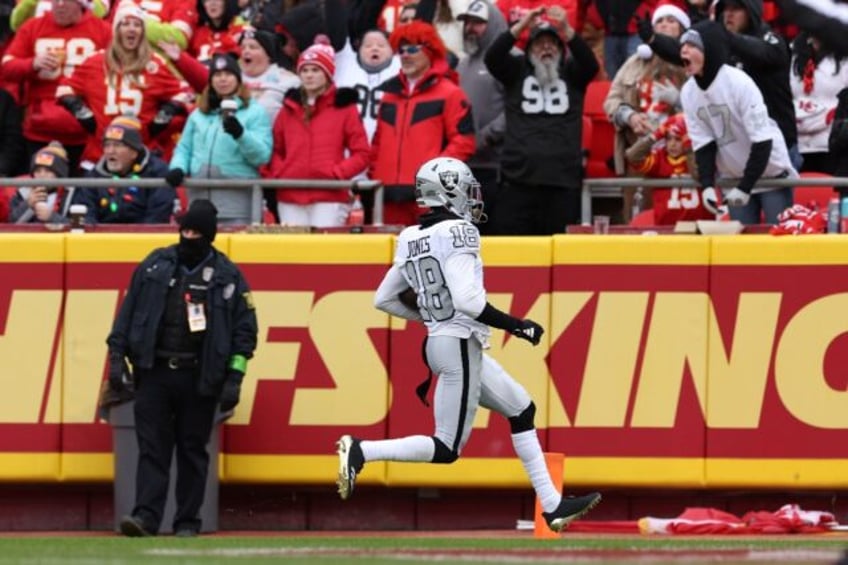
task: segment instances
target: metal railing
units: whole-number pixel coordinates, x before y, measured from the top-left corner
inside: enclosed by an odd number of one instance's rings
[[[262,189],[266,188],[277,189],[300,189],[373,190],[375,194],[373,212],[373,225],[383,225],[383,199],[384,187],[380,181],[362,180],[343,181],[306,179],[198,179],[187,177],[181,185],[187,188],[212,189],[217,188],[243,188],[252,190],[251,223],[262,223],[263,207]],[[150,189],[168,186],[162,178],[148,178],[126,179],[75,177],[71,178],[39,179],[28,177],[19,177],[15,178],[0,178],[0,186],[16,187],[25,186],[65,187],[69,186],[98,188],[121,187],[136,187],[144,189]]]
[[[243,188],[252,190],[252,223],[262,223],[262,189],[343,189],[374,190],[373,225],[383,225],[384,187],[381,181],[365,180],[336,181],[330,180],[296,179],[197,179],[187,177],[181,185],[187,188]],[[669,187],[694,188],[700,186],[694,179],[684,177],[669,179],[648,179],[636,177],[584,178],[581,197],[581,219],[583,223],[591,223],[593,198],[618,197],[622,195],[622,188]],[[0,178],[0,186],[77,186],[101,188],[120,187],[156,188],[167,186],[162,178],[120,179],[76,177],[72,178],[40,179],[19,177],[15,178]],[[754,186],[773,187],[818,186],[848,187],[848,177],[803,177],[794,179],[760,179]],[[721,179],[716,184],[721,187],[735,187],[739,179]]]
[[[615,177],[611,178],[600,178],[584,179],[581,197],[581,221],[588,224],[592,222],[592,198],[619,197],[623,194],[621,188],[636,188],[663,187],[696,188],[701,185],[692,178],[685,177],[664,179],[649,179],[638,177]],[[848,177],[802,177],[800,178],[782,178],[760,179],[755,183],[755,187],[778,187],[819,186],[848,187]],[[737,186],[739,179],[727,178],[716,181],[717,186],[726,188]]]

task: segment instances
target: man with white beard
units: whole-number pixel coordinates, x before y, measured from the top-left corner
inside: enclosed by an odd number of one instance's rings
[[[485,63],[492,75],[504,85],[506,129],[501,165],[501,186],[498,195],[498,206],[490,220],[493,232],[502,235],[548,235],[564,232],[568,224],[579,223],[583,171],[581,146],[583,103],[587,84],[597,75],[599,67],[593,52],[568,23],[566,12],[558,5],[547,9],[546,18],[541,20],[546,8],[540,7],[528,12],[509,30],[501,34],[486,52]],[[522,32],[540,19],[531,31],[525,54],[516,55],[509,52]]]

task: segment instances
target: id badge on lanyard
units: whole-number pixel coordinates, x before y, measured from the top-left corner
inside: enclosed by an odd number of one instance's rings
[[[192,302],[188,293],[185,296],[187,311],[187,316],[190,332],[194,333],[206,330],[207,324],[205,313],[204,304],[200,303]]]

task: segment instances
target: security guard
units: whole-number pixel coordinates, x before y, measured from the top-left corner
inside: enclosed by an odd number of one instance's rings
[[[217,230],[217,210],[209,200],[195,200],[180,221],[180,240],[178,244],[155,250],[135,269],[128,291],[107,341],[110,355],[110,386],[117,391],[127,385],[123,359],[128,358],[134,371],[135,401],[134,411],[139,454],[136,481],[136,503],[131,515],[122,518],[120,525],[123,535],[135,537],[153,535],[159,531],[167,495],[172,454],[175,447],[177,460],[176,511],[173,526],[176,536],[189,537],[199,534],[201,523],[198,514],[203,501],[209,458],[206,447],[214,426],[213,421],[218,403],[222,412],[231,411],[238,403],[241,383],[256,345],[258,328],[253,304],[247,283],[237,266],[212,246]]]

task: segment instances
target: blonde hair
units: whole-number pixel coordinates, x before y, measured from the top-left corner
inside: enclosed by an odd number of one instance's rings
[[[105,60],[107,69],[107,83],[114,88],[116,75],[123,74],[135,87],[144,88],[139,78],[152,58],[152,50],[146,38],[143,37],[136,51],[130,51],[124,48],[116,32],[107,50]]]

